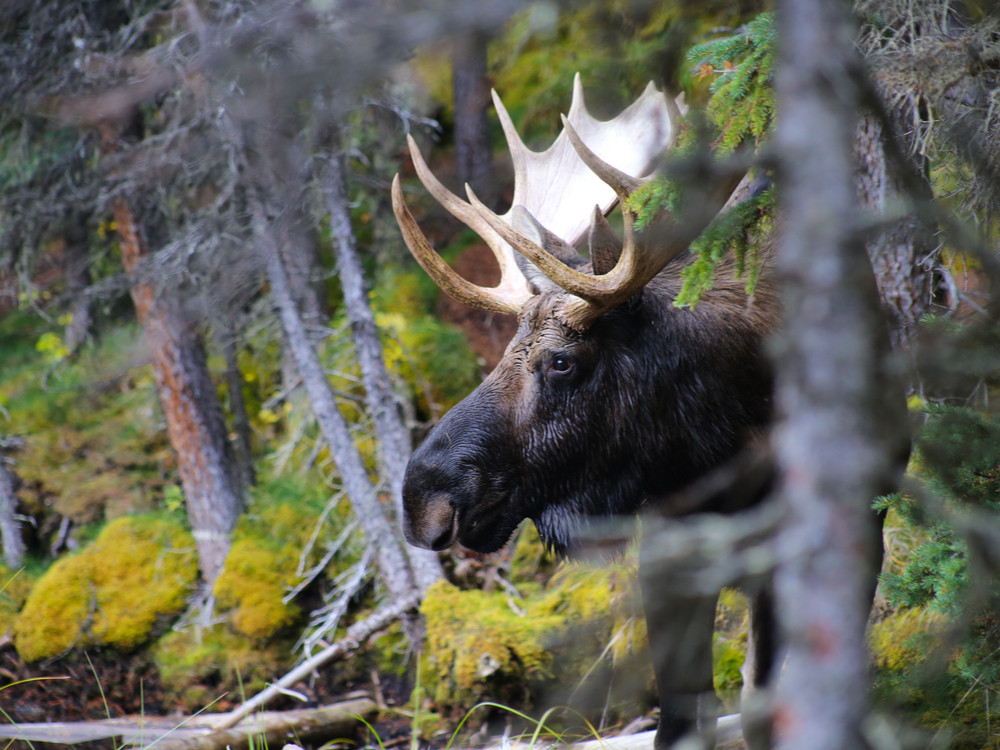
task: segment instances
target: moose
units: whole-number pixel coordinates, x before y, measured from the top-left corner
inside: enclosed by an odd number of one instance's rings
[[[502,272],[497,287],[479,287],[460,277],[431,247],[404,200],[398,174],[392,185],[393,206],[403,237],[415,258],[445,292],[471,305],[518,316],[519,325],[501,361],[484,382],[439,421],[410,459],[404,482],[404,532],[409,543],[438,551],[457,543],[483,554],[500,550],[524,519],[533,519],[543,540],[555,550],[570,551],[594,520],[651,511],[668,517],[745,510],[764,493],[749,493],[739,502],[677,500],[686,488],[732,461],[766,432],[772,413],[772,374],[764,347],[778,320],[777,294],[766,266],[751,297],[731,265],[724,267],[712,287],[694,307],[675,307],[683,267],[692,260],[689,245],[728,202],[744,174],[721,173],[685,204],[689,215],[677,217],[664,210],[640,228],[629,200],[674,141],[682,105],[650,84],[634,103],[612,120],[600,122],[587,111],[579,75],[563,130],[549,149],[538,153],[524,145],[498,95],[493,95],[514,166],[513,207],[504,215],[495,214],[467,188],[468,201],[447,190],[430,171],[411,137],[408,144],[417,175],[432,197],[489,245]],[[697,729],[710,737],[714,724],[711,649],[716,593],[709,596],[676,594],[639,569],[661,711],[655,746],[664,750]],[[768,595],[751,596],[750,685],[763,685],[775,654]],[[617,203],[622,213],[622,239],[605,218]],[[575,250],[578,243],[589,248],[589,260]]]

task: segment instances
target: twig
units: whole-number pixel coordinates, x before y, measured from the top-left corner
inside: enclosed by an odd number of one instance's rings
[[[344,638],[323,650],[296,667],[276,682],[219,719],[214,728],[218,730],[231,728],[249,715],[254,711],[281,694],[287,688],[301,680],[324,664],[354,652],[376,632],[402,616],[408,611],[415,608],[420,602],[420,594],[412,594],[376,611],[372,615],[356,623],[349,628]]]

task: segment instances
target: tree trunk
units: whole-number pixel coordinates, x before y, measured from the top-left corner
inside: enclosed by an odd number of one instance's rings
[[[17,479],[13,472],[5,465],[2,453],[0,453],[0,542],[3,548],[3,556],[6,566],[13,571],[20,569],[24,561],[25,547],[21,531],[21,525],[17,512],[17,499],[16,495]],[[0,590],[6,584],[5,580],[0,580]]]
[[[253,460],[252,439],[252,430],[243,392],[245,381],[238,364],[237,333],[231,329],[223,332],[221,344],[226,364],[226,380],[235,438],[236,465],[241,487],[245,491],[256,484],[256,474]]]
[[[114,215],[121,242],[124,269],[132,276],[131,294],[151,357],[154,374],[172,446],[175,453],[203,577],[210,586],[222,569],[230,544],[230,536],[244,505],[224,418],[209,371],[201,338],[183,315],[180,305],[163,295],[157,295],[154,286],[142,276],[149,254],[129,206],[123,198],[114,204]]]
[[[867,251],[875,272],[883,307],[888,315],[894,348],[904,349],[911,342],[921,318],[932,310],[935,291],[934,269],[938,263],[936,228],[928,226],[912,211],[873,235],[867,242]],[[857,184],[863,207],[876,218],[888,216],[905,205],[912,191],[895,173],[886,156],[885,138],[896,138],[895,133],[886,133],[874,115],[866,115],[860,119],[857,130],[856,151],[858,158]],[[925,184],[925,194],[916,198],[928,201],[932,197],[930,187]],[[896,149],[900,154],[906,151],[905,146]]]
[[[412,448],[409,432],[402,415],[402,409],[385,365],[384,354],[373,312],[368,302],[367,290],[351,224],[341,154],[334,152],[327,157],[322,179],[322,185],[330,216],[331,228],[346,310],[351,324],[352,336],[361,368],[367,403],[375,424],[380,462],[394,500],[396,527],[401,516],[403,479]],[[405,550],[421,592],[444,574],[437,555],[432,551],[406,545]]]
[[[76,352],[86,341],[90,335],[92,323],[91,302],[88,292],[91,283],[90,260],[87,231],[87,217],[77,213],[68,223],[65,238],[64,270],[67,290],[69,319],[65,327],[64,342],[70,352]]]
[[[481,33],[471,32],[460,36],[455,40],[452,52],[452,64],[456,158],[459,184],[470,184],[482,201],[488,205],[493,205],[497,198],[497,188],[493,169],[488,117],[487,111],[490,104],[490,87],[487,75],[487,36]]]
[[[776,80],[779,117],[776,137],[785,224],[777,264],[784,283],[785,325],[778,343],[776,398],[779,416],[774,439],[780,473],[779,492],[787,514],[777,542],[779,563],[775,581],[779,622],[788,651],[775,701],[774,725],[782,749],[851,750],[864,746],[860,728],[868,709],[868,658],[865,633],[880,552],[880,537],[871,503],[889,476],[890,430],[906,420],[896,407],[902,401],[886,395],[883,356],[886,340],[876,292],[859,233],[853,149],[858,111],[860,62],[854,43],[849,7],[840,0],[778,0],[779,66]]]
[[[344,487],[370,544],[374,545],[383,580],[394,600],[402,600],[414,591],[414,582],[400,543],[400,539],[379,500],[377,490],[370,481],[361,456],[351,437],[348,426],[340,412],[336,400],[291,294],[286,271],[259,198],[253,208],[252,221],[274,300],[284,330],[286,343],[292,352],[301,378],[323,435],[329,445]]]

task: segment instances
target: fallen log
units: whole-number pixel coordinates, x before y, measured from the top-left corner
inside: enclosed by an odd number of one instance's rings
[[[314,742],[353,736],[363,720],[371,722],[379,710],[374,701],[367,697],[346,701],[321,708],[259,713],[247,718],[239,727],[220,731],[212,728],[219,714],[205,714],[179,719],[142,716],[128,719],[108,719],[99,721],[0,725],[0,738],[69,744],[109,739],[114,739],[123,744],[163,750],[224,750],[227,746],[237,750],[248,748],[251,742],[257,747],[280,747],[287,742]]]
[[[168,737],[149,746],[158,750],[240,750],[251,747],[251,741],[254,747],[279,747],[288,742],[309,743],[352,737],[363,719],[370,722],[379,710],[373,700],[364,698],[330,707],[254,714],[244,719],[238,727],[211,731],[200,736],[174,739]]]

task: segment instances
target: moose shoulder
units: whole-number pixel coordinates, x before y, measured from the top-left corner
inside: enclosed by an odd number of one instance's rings
[[[627,200],[674,138],[678,105],[652,86],[616,119],[601,123],[586,112],[579,77],[563,132],[549,149],[538,154],[524,147],[499,99],[493,95],[515,166],[514,207],[502,217],[492,213],[470,193],[466,202],[436,181],[411,140],[410,147],[417,174],[431,195],[489,244],[503,273],[498,287],[482,288],[463,280],[432,250],[406,206],[398,179],[393,184],[393,205],[404,236],[415,257],[445,291],[470,304],[519,316],[519,327],[499,365],[484,382],[436,425],[408,465],[404,488],[405,534],[412,544],[441,550],[457,542],[482,553],[499,549],[525,517],[534,520],[544,541],[562,551],[572,546],[582,527],[594,519],[630,514],[650,505],[666,515],[741,510],[712,503],[671,505],[678,492],[733,458],[766,428],[771,416],[771,374],[763,346],[776,321],[777,302],[766,271],[750,299],[730,268],[725,268],[711,291],[693,308],[674,307],[688,246],[728,200],[741,175],[724,175],[687,204],[698,207],[697,217],[660,215],[640,233]],[[666,748],[699,723],[699,702],[712,693],[711,644],[715,597],[676,598],[661,591],[647,575],[643,587],[661,706],[657,748]],[[622,206],[624,237],[619,240],[602,217],[618,203]],[[591,259],[582,259],[572,247],[587,238]],[[761,647],[756,658],[766,672],[768,649]]]

